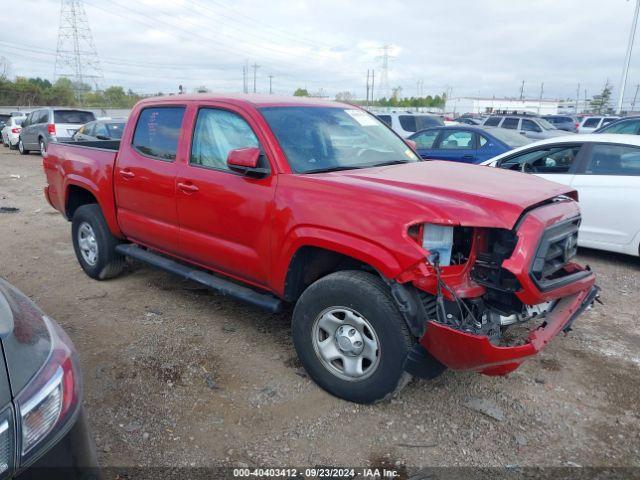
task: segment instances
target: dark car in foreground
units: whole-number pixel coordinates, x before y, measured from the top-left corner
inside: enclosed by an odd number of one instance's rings
[[[550,123],[557,128],[557,129],[574,133],[578,132],[579,121],[575,118],[571,116],[567,115],[547,115],[542,117],[545,120]]]
[[[72,141],[89,141],[112,140],[119,140],[121,139],[126,120],[122,119],[102,119],[90,122],[82,126],[72,137]]]
[[[82,405],[82,383],[76,351],[71,341],[57,323],[48,317],[30,300],[9,283],[0,278],[0,345],[5,355],[0,355],[0,479],[17,478],[21,479],[52,478],[84,479],[95,478],[97,466],[94,445],[87,426]]]
[[[467,125],[430,128],[417,132],[408,138],[416,143],[416,148],[422,159],[437,160],[446,160],[466,163],[477,164],[515,148],[531,143],[532,140],[516,132],[512,132],[506,129],[485,127],[476,127]]]

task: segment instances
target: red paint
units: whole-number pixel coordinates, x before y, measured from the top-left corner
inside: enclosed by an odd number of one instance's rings
[[[260,154],[259,148],[255,147],[250,147],[246,148],[243,148],[230,151],[228,155],[227,162],[228,166],[235,166],[253,168],[257,167]]]
[[[48,183],[44,194],[52,205],[64,214],[71,186],[85,189],[94,195],[113,234],[274,293],[282,298],[288,269],[295,252],[306,245],[336,251],[370,265],[386,277],[435,293],[434,269],[425,263],[425,252],[407,228],[424,222],[475,227],[478,234],[484,228],[512,229],[526,210],[531,209],[518,228],[518,243],[513,256],[502,265],[515,274],[523,288],[517,295],[526,304],[583,294],[594,282],[593,275],[555,291],[540,293],[527,275],[540,236],[547,226],[578,213],[578,206],[571,200],[534,209],[539,204],[558,195],[575,195],[571,188],[517,172],[449,162],[434,161],[366,169],[302,175],[292,173],[284,153],[258,109],[263,106],[345,106],[325,100],[256,95],[211,97],[185,95],[143,100],[135,106],[124,130],[119,153],[51,143],[43,161]],[[225,170],[216,170],[189,165],[192,134],[199,107],[223,108],[244,117],[258,138],[268,169],[267,175],[257,178]],[[434,355],[451,363],[452,368],[472,368],[495,374],[506,371],[537,350],[537,335],[525,346],[499,351],[484,338],[472,336],[431,323],[423,340]],[[175,162],[162,161],[142,155],[130,145],[141,109],[152,106],[185,106],[185,110]],[[486,290],[471,279],[475,251],[464,266],[443,267],[443,279],[460,297],[478,297]],[[255,148],[232,151],[228,160],[233,164],[254,168],[257,161]]]

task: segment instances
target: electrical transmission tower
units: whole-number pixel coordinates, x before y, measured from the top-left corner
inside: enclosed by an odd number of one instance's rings
[[[60,20],[54,74],[54,78],[67,78],[72,81],[76,96],[79,97],[91,87],[97,90],[104,79],[98,56],[82,0],[61,0]]]
[[[389,61],[395,58],[389,54],[392,47],[391,45],[385,45],[381,47],[382,53],[380,57],[382,70],[380,82],[380,88],[385,96],[387,96],[389,92],[388,72],[389,68]]]

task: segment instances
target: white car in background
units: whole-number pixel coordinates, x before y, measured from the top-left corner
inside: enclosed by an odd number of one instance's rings
[[[11,116],[7,121],[4,127],[1,132],[2,143],[12,149],[16,148],[17,146],[22,123],[26,117],[24,116]]]
[[[410,112],[402,112],[380,113],[372,112],[376,117],[391,128],[398,134],[404,138],[409,136],[418,131],[431,127],[444,126],[445,124],[442,118],[438,115],[414,113]]]
[[[578,134],[584,134],[593,133],[594,131],[619,119],[619,117],[613,116],[586,116],[581,119],[578,126]]]
[[[640,256],[640,136],[621,134],[588,134],[554,138],[540,141],[506,152],[481,164],[484,165],[530,173],[558,183],[569,185],[578,191],[582,220],[578,242],[580,246]]]

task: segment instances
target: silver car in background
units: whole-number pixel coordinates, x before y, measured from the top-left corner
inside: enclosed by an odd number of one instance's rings
[[[567,132],[559,130],[553,125],[542,118],[531,115],[492,115],[484,121],[483,126],[490,127],[496,127],[519,131],[522,134],[529,138],[536,140],[544,139],[567,135]]]
[[[21,126],[24,121],[27,118],[23,116],[11,116],[6,122],[0,133],[1,133],[2,143],[11,149],[15,149],[17,146],[21,130]]]
[[[90,111],[71,108],[65,108],[48,107],[32,111],[23,123],[18,143],[18,149],[21,154],[27,154],[32,150],[36,150],[43,154],[45,153],[47,145],[51,142],[64,141],[70,141],[75,132],[83,125],[87,123],[95,120],[95,114]]]

